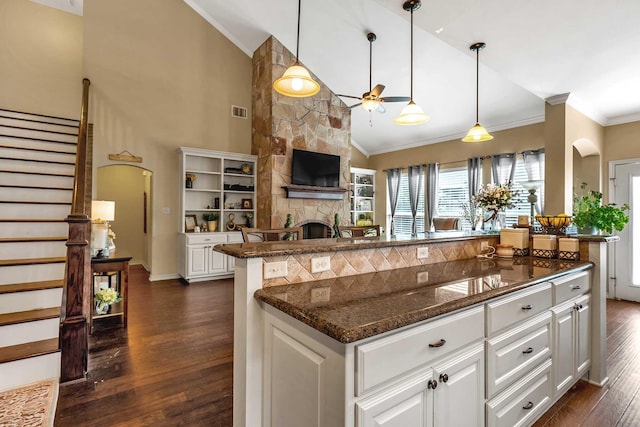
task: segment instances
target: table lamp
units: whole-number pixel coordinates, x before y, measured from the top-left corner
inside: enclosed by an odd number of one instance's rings
[[[533,225],[535,217],[535,206],[537,202],[538,198],[535,192],[540,188],[544,181],[542,180],[531,180],[520,183],[529,193],[527,200],[530,204],[530,224]]]
[[[109,228],[109,221],[113,221],[115,218],[115,201],[92,201],[91,216],[92,221],[91,232],[91,257],[109,257],[109,244],[108,240]]]

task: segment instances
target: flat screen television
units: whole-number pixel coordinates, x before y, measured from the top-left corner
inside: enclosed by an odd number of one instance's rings
[[[297,185],[328,187],[339,187],[340,175],[340,156],[295,149],[294,148],[292,159],[292,184]]]

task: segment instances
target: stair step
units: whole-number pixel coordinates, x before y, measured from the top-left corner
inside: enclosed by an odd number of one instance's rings
[[[63,256],[67,253],[66,239],[61,239],[57,238],[51,239],[45,239],[35,235],[33,239],[23,237],[16,241],[11,241],[12,237],[6,237],[0,238],[0,259],[11,258],[15,259],[36,258],[45,258]]]
[[[0,187],[5,188],[11,188],[28,189],[49,190],[71,191],[73,190],[72,188],[60,187],[46,186],[24,185],[0,185]]]
[[[27,120],[38,121],[43,123],[62,124],[66,124],[74,126],[79,126],[79,120],[66,118],[55,116],[33,113],[24,112],[15,110],[5,109],[0,109],[0,113],[3,117],[7,117],[20,119]]]
[[[39,204],[46,204],[71,203],[73,194],[72,190],[65,188],[36,188],[13,186],[4,186],[0,186],[0,201],[3,203],[10,203],[16,201],[20,203]],[[46,183],[46,180],[41,181]]]
[[[46,130],[39,130],[14,126],[0,125],[0,134],[8,136],[15,136],[41,139],[59,142],[76,143],[78,135],[77,130],[75,133],[69,132],[62,132]]]
[[[61,311],[60,306],[56,307],[44,308],[25,311],[1,314],[0,315],[0,326],[10,325],[48,319],[52,319],[60,317]]]
[[[57,160],[53,161],[53,160],[42,159],[24,158],[9,156],[4,156],[4,155],[0,157],[0,160],[15,161],[26,162],[45,163],[49,164],[70,165],[75,165],[75,161],[70,161],[72,162],[67,161]]]
[[[0,378],[2,378],[0,386],[0,391],[7,390],[44,380],[60,378],[61,353],[58,349],[54,351],[46,351],[42,354],[37,356],[32,356],[28,355],[16,360],[0,364]]]
[[[17,201],[1,200],[0,204],[26,204],[47,205],[69,205],[73,204],[71,202],[61,201]]]
[[[49,150],[39,150],[22,147],[14,147],[0,144],[0,157],[15,161],[18,159],[25,161],[43,163],[68,164],[75,164],[76,153],[72,152],[57,152]]]
[[[0,201],[0,219],[7,219],[25,217],[31,219],[41,218],[47,220],[52,218],[61,219],[67,218],[71,212],[71,204],[50,204],[48,205],[40,204],[40,208],[35,208],[35,204],[5,203],[7,202]]]
[[[40,258],[18,259],[14,259],[0,260],[0,267],[17,266],[31,265],[44,264],[52,264],[63,263],[66,261],[66,257],[48,257],[46,258]]]
[[[26,219],[22,218],[6,218],[4,219],[0,218],[0,223],[8,223],[12,222],[19,223],[47,223],[51,222],[55,223],[60,222],[66,222],[65,219],[61,219],[45,218],[41,219],[35,218],[30,218]]]
[[[6,149],[19,150],[31,152],[45,153],[52,154],[57,154],[70,155],[75,156],[75,151],[68,151],[56,149],[39,148],[22,146],[5,144],[0,144],[0,148]]]
[[[65,173],[45,172],[27,171],[5,170],[0,170],[0,172],[4,173],[21,174],[31,175],[52,176],[65,177],[69,177],[73,178],[75,174],[71,173]]]
[[[0,348],[0,363],[6,363],[31,357],[58,352],[58,337],[44,340]]]
[[[60,236],[56,237],[4,237],[0,238],[0,243],[22,243],[43,242],[61,242],[65,241],[69,238],[65,236]]]
[[[0,126],[5,125],[10,125],[32,129],[45,130],[53,130],[63,132],[72,132],[75,130],[76,134],[79,124],[59,123],[46,122],[41,119],[39,120],[32,118],[25,118],[9,117],[0,110]]]
[[[11,293],[28,292],[40,290],[44,290],[62,288],[64,283],[63,280],[49,280],[47,281],[43,281],[23,283],[19,283],[7,285],[0,286],[0,295],[3,294]]]
[[[65,272],[66,264],[63,257],[55,257],[60,262],[46,263],[37,263],[24,268],[26,263],[8,263],[4,262],[4,265],[0,265],[0,286],[11,285],[16,283],[45,281],[50,280],[62,280],[65,276]],[[42,308],[51,305],[47,304],[39,304],[39,306],[32,306],[20,309]],[[19,310],[11,308],[0,311],[6,312]],[[2,299],[7,298],[5,294]]]
[[[48,307],[40,310],[54,311],[58,314],[52,317],[48,312],[46,317],[41,319],[35,318],[36,314],[32,312],[25,314],[21,313],[17,314],[12,313],[0,314],[0,318],[6,323],[0,324],[0,347],[7,347],[59,337],[60,330],[60,305],[56,308]],[[44,317],[44,314],[39,315]]]

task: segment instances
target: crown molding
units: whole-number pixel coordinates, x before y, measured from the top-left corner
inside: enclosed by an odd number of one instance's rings
[[[633,122],[640,121],[640,112],[636,112],[638,113],[634,113],[623,115],[618,116],[608,119],[606,123],[606,126],[610,126],[628,123]]]
[[[555,95],[545,98],[545,102],[549,103],[551,105],[557,105],[561,104],[566,103],[570,95],[570,93],[565,93],[561,94]]]

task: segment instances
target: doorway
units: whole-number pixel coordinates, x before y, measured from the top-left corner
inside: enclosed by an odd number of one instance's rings
[[[152,179],[152,172],[146,169],[129,165],[111,165],[97,168],[96,199],[115,201],[115,220],[110,223],[112,229],[115,234],[116,256],[132,256],[131,264],[142,264],[147,271],[151,271],[151,228],[152,220],[151,215]]]
[[[620,236],[620,241],[614,243],[610,265],[612,269],[611,277],[615,278],[612,297],[619,299],[640,302],[640,266],[637,262],[640,258],[640,158],[621,161],[611,162],[610,171],[611,182],[610,187],[610,202],[619,205],[628,204],[631,208],[628,213],[630,220],[626,227],[620,232],[615,233]]]

